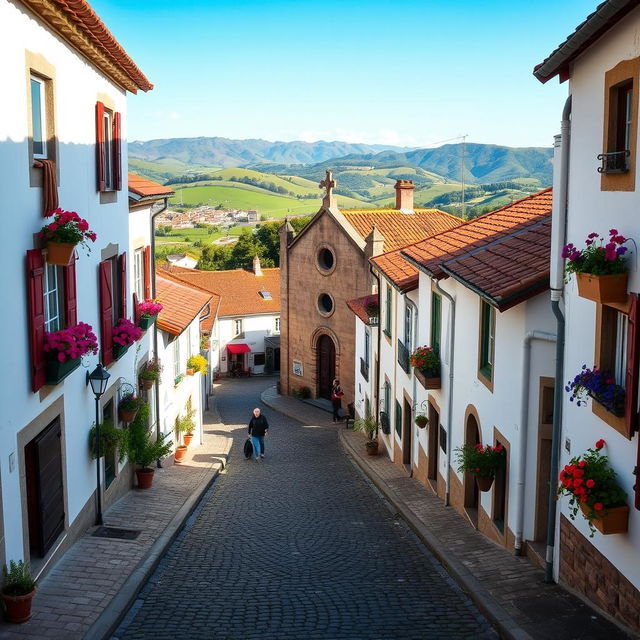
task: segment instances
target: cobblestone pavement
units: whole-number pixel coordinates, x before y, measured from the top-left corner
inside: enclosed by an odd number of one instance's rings
[[[249,640],[254,638],[285,640],[355,640],[497,638],[493,629],[406,526],[396,517],[340,450],[336,428],[305,426],[268,409],[264,410],[272,425],[266,444],[266,458],[261,462],[243,459],[241,452],[246,430],[230,428],[234,435],[233,455],[226,472],[218,478],[201,505],[157,569],[113,638],[122,639],[195,639]],[[255,379],[224,382],[218,389],[218,409],[226,426],[245,424],[261,393],[273,380]]]

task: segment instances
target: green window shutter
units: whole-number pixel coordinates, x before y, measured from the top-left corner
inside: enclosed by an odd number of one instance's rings
[[[389,336],[391,333],[391,324],[392,302],[392,295],[391,288],[388,284],[386,287],[386,302],[385,327],[385,331]]]
[[[494,311],[493,307],[482,300],[481,325],[481,343],[480,366],[480,371],[488,380],[492,380],[493,355],[494,347]]]
[[[431,316],[431,334],[430,345],[438,354],[440,353],[441,331],[441,296],[433,291],[432,293]]]
[[[402,407],[396,399],[395,406],[395,429],[397,433],[400,437],[402,433]]]

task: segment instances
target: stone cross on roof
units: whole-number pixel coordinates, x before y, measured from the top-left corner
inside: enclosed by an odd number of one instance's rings
[[[319,188],[323,188],[326,190],[323,199],[323,206],[330,208],[335,205],[335,197],[333,191],[336,185],[336,181],[333,177],[331,171],[327,170],[326,173],[326,178],[319,183]]]

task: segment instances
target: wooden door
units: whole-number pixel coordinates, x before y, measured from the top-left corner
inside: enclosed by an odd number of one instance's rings
[[[404,399],[403,424],[403,434],[402,438],[403,460],[403,464],[408,467],[408,471],[411,472],[412,468],[412,444],[413,426],[411,409],[411,405]]]
[[[428,449],[428,462],[427,477],[437,488],[437,482],[439,465],[438,461],[439,457],[439,444],[438,440],[439,430],[439,414],[434,405],[429,402]]]
[[[61,429],[60,422],[57,417],[50,425],[25,447],[29,534],[30,546],[39,556],[44,557],[64,528],[64,491],[62,469],[61,440]]]
[[[318,341],[317,348],[317,365],[318,397],[330,398],[332,385],[335,375],[335,346],[332,339],[326,335],[322,335]]]

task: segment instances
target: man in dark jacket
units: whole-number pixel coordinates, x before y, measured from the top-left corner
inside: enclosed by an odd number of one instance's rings
[[[248,426],[248,433],[252,440],[255,458],[257,460],[265,457],[264,437],[267,435],[269,426],[268,422],[265,416],[261,414],[261,410],[258,408],[253,409],[253,415]]]

